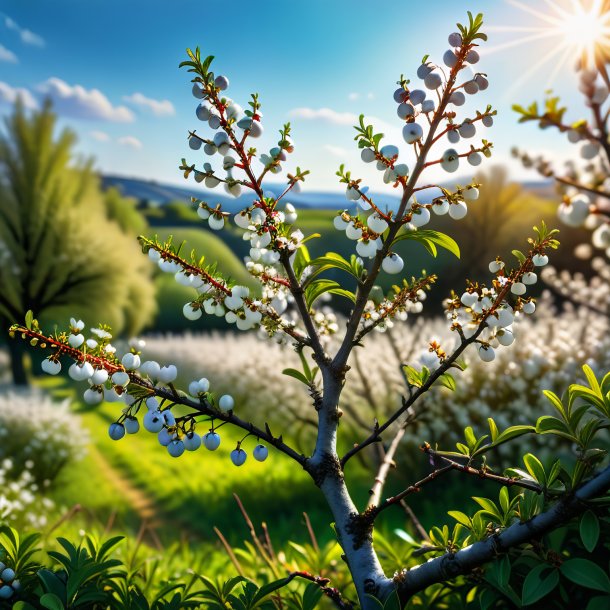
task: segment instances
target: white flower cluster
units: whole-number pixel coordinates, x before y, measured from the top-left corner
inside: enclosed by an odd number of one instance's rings
[[[203,88],[200,83],[194,83],[192,90],[193,96],[201,100],[195,112],[198,119],[206,123],[215,133],[212,139],[203,138],[192,132],[189,138],[189,145],[192,150],[202,150],[209,157],[219,154],[222,158],[222,168],[226,173],[225,178],[219,178],[215,173],[211,163],[205,162],[202,170],[194,169],[194,177],[197,182],[204,182],[206,187],[213,189],[222,182],[227,193],[237,198],[241,195],[244,182],[235,178],[232,173],[240,160],[236,142],[243,142],[246,137],[258,138],[263,134],[262,115],[257,102],[251,103],[253,110],[245,110],[231,99],[221,95],[230,85],[227,77],[220,75],[214,79],[214,91]],[[259,160],[266,170],[274,175],[282,171],[282,163],[287,160],[287,153],[292,152],[294,148],[287,131],[282,136],[275,147],[260,155]],[[224,221],[220,212],[202,217],[209,220],[211,228],[216,229],[222,228]]]
[[[374,258],[379,250],[383,248],[383,235],[389,228],[390,216],[383,216],[377,211],[373,211],[370,215],[362,217],[358,212],[351,215],[347,209],[340,212],[333,220],[334,226],[338,231],[345,231],[347,238],[356,242],[356,253],[363,258]],[[438,198],[431,204],[420,204],[412,200],[404,217],[406,230],[414,231],[427,225],[431,219],[431,211],[438,215],[448,214],[455,220],[460,220],[466,216],[468,209],[467,204],[478,199],[480,191],[473,184],[463,188],[459,188],[453,196],[451,203],[445,198]],[[404,266],[404,261],[396,252],[389,252],[382,262],[382,269],[389,274],[396,274],[401,272]],[[356,202],[362,210],[371,210],[371,206],[366,197],[367,187],[357,188],[348,185],[346,193],[348,199]]]
[[[286,252],[291,262],[304,237],[300,230],[291,228],[297,219],[297,212],[292,204],[286,203],[283,210],[274,209],[272,198],[265,198],[264,202],[259,202],[235,215],[234,220],[236,225],[244,230],[243,239],[250,242],[250,251],[246,261],[246,269],[262,283],[263,293],[261,298],[252,298],[248,286],[230,286],[221,278],[215,278],[185,263],[168,251],[151,247],[148,252],[150,259],[158,264],[161,270],[174,274],[176,281],[183,286],[194,288],[200,295],[197,299],[184,305],[183,314],[188,320],[196,321],[205,313],[222,317],[230,324],[235,324],[240,331],[259,328],[265,315],[278,322],[280,326],[294,327],[294,323],[284,321],[279,318],[285,311],[291,298],[287,279],[282,277],[280,259],[282,252]],[[200,205],[199,209],[207,218],[208,210]],[[273,335],[273,330],[268,328],[269,333]]]
[[[15,388],[4,391],[0,394],[0,459],[10,458],[17,468],[22,468],[33,460],[36,466],[30,470],[39,486],[52,483],[67,463],[80,460],[84,456],[88,438],[86,431],[82,426],[77,415],[71,413],[68,401],[55,402],[39,391],[20,391]]]
[[[45,486],[37,483],[35,474],[36,466],[33,460],[26,460],[21,467],[8,457],[0,461],[0,520],[19,526],[38,529],[44,527],[47,523],[49,511],[54,507],[53,501],[44,496],[42,491]],[[13,579],[3,577],[0,573],[0,580],[8,581]]]
[[[583,227],[592,231],[591,240],[592,245],[596,248],[604,250],[606,257],[610,258],[610,225],[602,215],[594,213],[595,207],[589,195],[570,190],[570,194],[567,195],[565,200],[558,206],[558,216],[561,221],[568,226],[573,227]],[[603,188],[610,192],[610,178],[605,181]]]
[[[566,270],[559,271],[553,267],[546,267],[541,274],[541,279],[556,292],[570,300],[602,313],[610,314],[610,266],[607,260],[601,257],[596,257],[591,260],[591,266],[596,275],[588,279],[581,273],[571,273]]]
[[[386,297],[379,304],[372,300],[367,301],[362,317],[362,328],[367,329],[373,327],[376,332],[384,332],[394,327],[394,320],[401,322],[406,321],[409,313],[416,314],[423,312],[423,302],[427,297],[426,292],[422,289],[418,289],[412,295],[407,293],[414,291],[405,290],[405,297],[400,294],[395,296],[396,301]]]
[[[235,224],[244,230],[243,239],[250,242],[250,258],[253,262],[272,266],[279,264],[281,251],[295,252],[300,246],[305,235],[299,230],[294,230],[285,237],[280,235],[283,225],[293,225],[297,219],[297,213],[295,208],[291,203],[286,203],[283,211],[277,210],[265,205],[256,205],[241,211],[234,218]]]
[[[496,354],[494,348],[510,346],[514,340],[513,324],[517,313],[532,314],[536,309],[535,300],[525,298],[527,287],[536,283],[539,277],[533,271],[523,272],[512,281],[503,275],[505,263],[499,259],[489,262],[489,271],[497,275],[495,285],[490,288],[482,287],[477,285],[470,288],[462,294],[457,305],[453,302],[447,301],[448,310],[447,317],[451,323],[452,329],[460,331],[467,340],[478,331],[483,316],[487,316],[485,320],[486,326],[477,339],[477,349],[480,359],[485,362],[494,361]],[[503,289],[510,282],[510,294],[518,298],[512,306],[505,297],[501,303],[495,304],[499,296],[498,286]],[[548,263],[548,256],[536,253],[532,258],[533,266],[542,267]]]

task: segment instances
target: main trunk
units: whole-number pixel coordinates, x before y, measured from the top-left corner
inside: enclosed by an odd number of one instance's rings
[[[323,401],[319,414],[319,425],[316,449],[308,464],[308,470],[321,490],[333,515],[338,541],[344,551],[343,558],[347,564],[354,582],[361,607],[365,610],[374,610],[377,606],[369,596],[385,598],[392,587],[392,582],[384,574],[373,546],[372,536],[373,524],[367,520],[366,513],[361,515],[354,504],[347,488],[336,449],[336,434],[340,414],[338,406],[343,381],[328,368],[323,371],[324,389]]]

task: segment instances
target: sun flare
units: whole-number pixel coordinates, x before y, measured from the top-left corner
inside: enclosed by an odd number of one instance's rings
[[[521,81],[527,80],[537,71],[545,65],[553,65],[553,69],[546,72],[549,86],[563,68],[573,68],[575,63],[582,67],[596,66],[601,70],[610,60],[610,0],[543,0],[548,10],[543,11],[518,0],[505,0],[511,5],[533,18],[527,25],[522,25],[488,27],[488,31],[519,33],[523,34],[505,43],[498,44],[488,50],[487,54],[493,53],[537,41],[546,40],[548,45],[548,51],[522,76]]]

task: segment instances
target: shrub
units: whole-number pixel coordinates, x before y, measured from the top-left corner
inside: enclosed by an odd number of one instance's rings
[[[40,391],[12,389],[0,394],[0,459],[10,459],[17,471],[29,472],[37,485],[51,485],[67,463],[78,460],[83,456],[88,439],[87,434],[80,424],[78,417],[70,412],[69,401],[55,402]],[[33,462],[26,470],[26,464]]]

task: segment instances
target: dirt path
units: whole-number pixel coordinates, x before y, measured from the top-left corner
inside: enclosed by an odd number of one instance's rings
[[[154,500],[142,490],[136,486],[118,469],[113,466],[99,449],[91,444],[88,449],[89,453],[96,463],[104,477],[115,487],[117,494],[125,498],[138,516],[142,522],[151,533],[154,538],[157,538],[154,532],[162,523]]]

